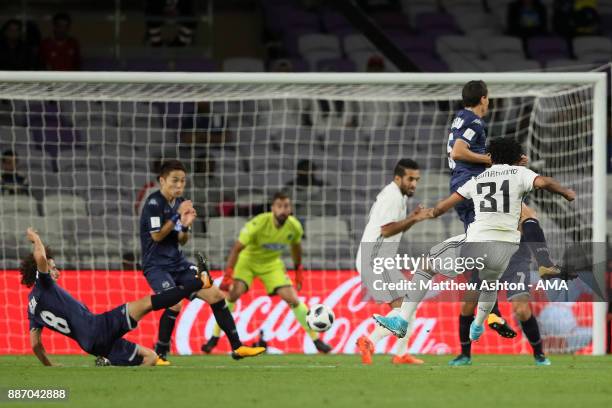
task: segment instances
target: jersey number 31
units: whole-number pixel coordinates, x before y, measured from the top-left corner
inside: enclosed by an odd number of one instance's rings
[[[480,202],[480,212],[487,213],[494,212],[498,212],[498,202],[499,196],[495,197],[498,190],[496,182],[484,182],[477,184],[477,194],[481,195],[484,194],[483,198]],[[510,213],[509,180],[505,179],[501,184],[499,189],[502,193],[501,197],[503,213]],[[484,193],[485,189],[487,193]]]

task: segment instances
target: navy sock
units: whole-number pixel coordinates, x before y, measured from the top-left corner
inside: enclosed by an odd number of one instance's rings
[[[535,356],[544,354],[541,336],[540,337],[539,327],[536,318],[532,315],[529,319],[523,322],[520,322],[522,329],[530,344],[533,350],[534,357]]]
[[[233,351],[242,346],[242,344],[239,338],[233,317],[230,311],[227,306],[225,299],[210,305],[214,315],[217,323],[227,336]]]
[[[176,319],[179,313],[174,311],[170,309],[166,309],[162,315],[160,319],[159,327],[158,332],[158,342],[156,346],[156,352],[160,353],[168,352],[170,347],[170,343],[173,330],[175,325]]]
[[[474,319],[474,315],[466,316],[460,315],[459,320],[459,333],[461,348],[461,354],[466,356],[471,357],[471,343],[469,335],[470,326]]]
[[[528,218],[523,222],[522,227],[524,242],[527,242],[530,249],[536,259],[538,266],[544,266],[549,267],[553,265],[549,252],[543,230],[540,226],[538,220],[533,218]]]

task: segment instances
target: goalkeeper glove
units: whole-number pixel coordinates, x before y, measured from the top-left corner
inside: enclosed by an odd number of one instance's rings
[[[302,287],[303,279],[303,267],[302,265],[298,265],[295,269],[295,283],[297,291],[300,291]]]
[[[223,278],[219,287],[222,291],[229,291],[231,286],[233,283],[233,268],[229,267],[227,267],[224,272]]]

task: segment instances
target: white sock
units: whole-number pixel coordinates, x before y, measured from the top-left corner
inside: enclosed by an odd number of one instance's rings
[[[433,276],[425,272],[418,270],[415,274],[411,282],[415,283],[415,289],[409,291],[405,297],[400,310],[400,315],[404,320],[409,321],[416,311],[419,304],[425,296],[428,290],[422,286],[425,286],[423,284],[431,280]]]
[[[373,343],[375,345],[381,340],[391,334],[391,332],[387,329],[383,327],[376,324],[376,327],[368,337]],[[395,315],[399,315],[399,309],[393,309],[388,313],[387,313],[386,317],[394,316]]]
[[[415,312],[407,323],[409,323],[406,335],[405,337],[398,339],[395,351],[395,355],[401,356],[408,353],[408,343],[410,339],[413,330],[415,317]]]
[[[476,316],[474,320],[475,324],[482,325],[490,313],[497,299],[497,290],[482,290],[479,297]]]

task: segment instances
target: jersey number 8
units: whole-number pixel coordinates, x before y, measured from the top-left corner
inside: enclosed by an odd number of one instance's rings
[[[43,311],[39,314],[44,322],[58,331],[64,334],[69,334],[71,331],[66,320],[60,317],[57,317],[52,313],[48,311]]]

